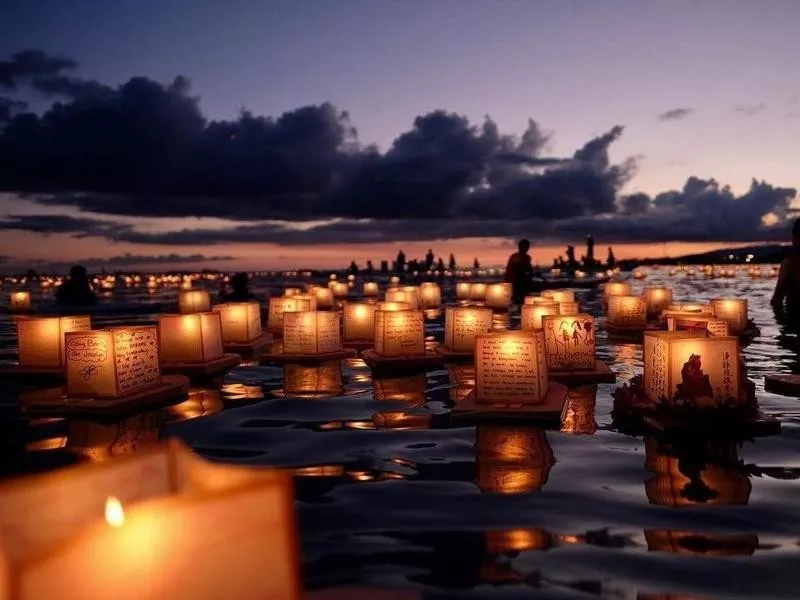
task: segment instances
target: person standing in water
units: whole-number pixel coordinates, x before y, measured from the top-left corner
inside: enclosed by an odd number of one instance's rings
[[[792,246],[789,256],[782,261],[780,268],[777,283],[771,301],[772,307],[779,312],[787,312],[796,317],[800,316],[800,219],[796,219],[793,224],[792,231]]]
[[[531,262],[531,258],[528,252],[530,248],[530,243],[527,239],[523,239],[518,242],[518,251],[510,256],[506,267],[505,276],[505,282],[512,284],[514,301],[518,304],[522,302],[525,296],[530,292],[533,272]]]
[[[76,265],[71,268],[68,280],[61,284],[58,288],[56,294],[58,303],[63,305],[76,306],[85,306],[94,304],[96,301],[96,297],[91,287],[86,268],[81,265]]]

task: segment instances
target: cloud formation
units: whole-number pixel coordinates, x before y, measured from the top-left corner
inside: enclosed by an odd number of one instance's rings
[[[694,109],[686,107],[681,108],[677,108],[666,111],[658,115],[658,120],[663,121],[672,121],[684,119],[694,113]]]
[[[759,113],[764,111],[768,106],[762,102],[757,103],[759,104],[742,104],[733,109],[734,111],[743,116],[747,117],[751,117]]]
[[[203,264],[214,262],[232,260],[236,257],[226,256],[210,256],[199,254],[182,255],[173,253],[174,254],[154,255],[124,254],[107,258],[87,258],[76,261],[60,261],[38,260],[26,261],[24,267],[57,272],[66,270],[75,264],[80,264],[93,269],[116,270],[131,267],[145,268],[169,265]]]

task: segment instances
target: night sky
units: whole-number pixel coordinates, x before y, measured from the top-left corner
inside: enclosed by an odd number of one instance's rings
[[[0,250],[7,270],[32,263],[111,259],[110,265],[156,268],[193,264],[223,268],[331,267],[391,257],[401,248],[409,255],[454,253],[464,262],[501,263],[517,236],[532,238],[534,259],[545,263],[592,231],[602,249],[613,243],[618,257],[673,254],[713,247],[787,239],[800,143],[800,88],[796,66],[800,1],[573,0],[241,1],[5,0],[0,5]]]

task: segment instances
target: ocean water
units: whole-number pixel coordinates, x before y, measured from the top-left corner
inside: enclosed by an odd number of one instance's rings
[[[665,284],[673,288],[676,300],[702,300],[720,296],[746,297],[761,336],[743,349],[750,378],[755,382],[761,410],[781,420],[781,435],[726,443],[625,435],[616,429],[611,417],[613,384],[579,388],[570,397],[570,409],[560,430],[501,425],[466,426],[453,418],[450,409],[470,388],[474,374],[466,367],[451,367],[403,377],[374,378],[359,358],[316,367],[242,364],[216,385],[194,389],[185,403],[115,422],[27,418],[19,408],[20,390],[8,381],[0,381],[0,474],[9,477],[85,461],[105,460],[169,437],[180,437],[200,454],[217,461],[284,467],[295,473],[304,583],[308,590],[343,587],[399,588],[426,598],[800,598],[800,550],[800,401],[763,392],[763,375],[771,371],[800,373],[798,335],[777,324],[768,303],[774,280],[671,277],[663,270],[651,270],[647,279],[633,286]],[[94,325],[154,321],[156,311],[174,307],[177,289],[122,288],[101,300],[131,309],[94,319]],[[618,386],[643,370],[641,344],[613,342],[598,332],[598,355],[618,373]],[[0,314],[0,362],[15,361],[13,320]],[[442,339],[442,314],[430,314],[425,327],[431,345]],[[591,290],[577,292],[583,307],[599,315],[599,297]],[[516,318],[497,315],[497,327],[516,326]],[[263,282],[254,289],[263,297],[277,282]],[[0,302],[6,303],[7,287],[0,292]]]

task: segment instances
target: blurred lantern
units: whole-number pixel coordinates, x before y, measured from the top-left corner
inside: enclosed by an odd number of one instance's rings
[[[521,330],[542,330],[542,317],[546,315],[559,315],[559,305],[553,301],[548,303],[541,303],[525,305],[521,306]]]
[[[641,280],[646,278],[647,274],[643,269],[636,269],[632,272],[632,277],[633,275],[634,279]]]
[[[711,300],[710,305],[712,312],[718,319],[722,319],[728,323],[731,335],[739,335],[746,329],[748,320],[748,303],[747,299],[726,299],[718,298]]]
[[[512,301],[512,287],[510,283],[494,283],[486,285],[485,300],[485,304],[488,308],[503,310],[508,308]]]
[[[346,298],[349,294],[349,287],[347,283],[343,282],[335,282],[331,287],[333,294],[336,299],[342,299]]]
[[[572,301],[570,302],[558,302],[559,309],[558,314],[561,315],[575,315],[580,313],[580,304],[576,301]]]
[[[315,298],[317,309],[328,309],[334,307],[334,294],[331,288],[315,286],[314,289],[309,291],[309,294]]]
[[[542,316],[547,366],[549,370],[570,370],[593,369],[596,363],[595,354],[596,337],[593,317],[587,313],[569,316],[556,315],[554,316]]]
[[[15,291],[10,294],[10,311],[25,311],[31,309],[31,301],[30,292],[26,291]]]
[[[553,302],[558,303],[575,302],[575,292],[568,290],[546,290],[541,293],[543,298],[549,298]]]
[[[477,404],[493,404],[497,403],[520,404],[540,404],[544,402],[549,390],[544,343],[544,333],[540,331],[516,331],[475,335],[475,376],[476,380],[475,399]]]
[[[268,330],[279,335],[283,333],[283,326],[284,314],[290,312],[309,311],[313,310],[311,300],[309,299],[295,297],[273,297],[269,299],[268,318]]]
[[[492,310],[487,308],[467,307],[446,307],[445,316],[444,347],[453,352],[474,352],[476,335],[490,332],[492,328]]]
[[[418,309],[418,304],[416,289],[415,287],[413,292],[408,290],[407,288],[391,288],[386,290],[385,299],[386,302],[398,302],[408,304],[413,309]]]
[[[248,301],[246,302],[234,302],[226,303],[216,306],[213,310],[220,315],[222,331],[222,338],[224,343],[246,342],[252,341],[262,335],[261,314],[260,304],[256,301]]]
[[[396,285],[400,283],[400,278],[397,276],[392,276],[390,279],[390,284],[392,285]]]
[[[201,313],[178,315],[160,315],[159,323],[160,361],[165,364],[180,363],[203,363],[215,360],[223,356],[222,329],[220,314],[216,312]]]
[[[607,323],[615,327],[622,328],[644,328],[646,325],[646,306],[644,298],[640,296],[628,296],[618,295],[609,297],[607,311]]]
[[[424,315],[422,311],[410,309],[393,311],[377,310],[375,314],[375,344],[374,349],[377,354],[383,357],[425,355],[424,332]]]
[[[314,355],[331,353],[341,350],[340,322],[340,316],[337,312],[319,311],[304,311],[284,313],[283,336],[283,353],[287,355]]]
[[[406,294],[406,301],[411,305],[413,309],[419,309],[421,301],[420,290],[417,286],[404,286],[401,288]]]
[[[410,310],[411,308],[410,304],[403,302],[379,302],[375,304],[376,311],[391,311],[406,310]]]
[[[425,282],[419,287],[420,303],[422,308],[437,308],[442,304],[441,294],[441,290],[437,283],[430,282]]]
[[[378,284],[374,282],[365,282],[363,285],[363,296],[366,298],[374,298],[378,296],[379,290]]]
[[[375,334],[375,314],[376,308],[375,304],[349,302],[344,304],[343,313],[343,341],[347,342],[368,341],[374,340]]]
[[[456,300],[469,300],[470,296],[471,288],[471,283],[467,282],[458,282],[456,285]]]
[[[472,283],[470,289],[470,299],[476,301],[484,301],[486,297],[487,289],[487,283]]]
[[[288,297],[289,297],[304,293],[302,292],[304,291],[300,288],[294,287],[288,287],[283,289],[283,296]]]
[[[76,316],[74,317],[17,317],[16,322],[18,343],[19,363],[22,368],[35,368],[58,369],[65,367],[65,333],[75,331],[91,331],[91,320],[89,316]]]
[[[664,309],[666,309],[672,302],[672,289],[664,287],[654,287],[645,287],[643,294],[645,300],[647,317],[649,319],[655,319],[659,317]]]
[[[607,282],[604,287],[604,296],[607,302],[610,297],[617,296],[628,296],[632,294],[631,284],[624,282]]]
[[[184,314],[207,312],[211,310],[211,301],[209,293],[205,290],[198,289],[196,290],[181,290],[178,298],[179,311]]]
[[[669,304],[665,310],[686,313],[693,313],[701,315],[713,316],[713,312],[711,308],[710,304],[694,303],[681,303],[677,304]]]

